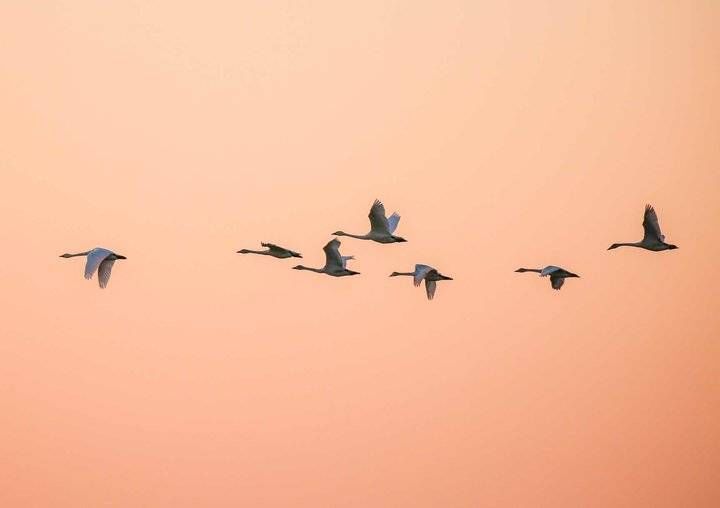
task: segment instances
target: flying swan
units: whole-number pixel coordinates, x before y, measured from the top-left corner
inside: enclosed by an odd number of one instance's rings
[[[443,280],[453,280],[453,279],[440,273],[434,268],[430,266],[422,264],[416,264],[414,272],[392,272],[389,277],[402,276],[412,276],[414,285],[417,287],[424,280],[428,300],[433,300],[436,288],[436,282]]]
[[[306,270],[338,277],[356,275],[360,273],[347,269],[346,265],[348,260],[354,259],[354,256],[342,256],[339,251],[341,242],[336,238],[326,244],[323,249],[326,257],[326,262],[324,268],[313,268],[300,265],[294,266],[293,269],[300,270]]]
[[[107,249],[98,247],[86,252],[74,254],[65,253],[59,257],[67,258],[83,256],[87,256],[84,275],[86,279],[91,279],[95,272],[98,271],[98,280],[100,288],[105,288],[108,283],[113,265],[116,260],[122,260],[127,259],[126,257],[115,253]]]
[[[347,236],[358,239],[367,240],[372,240],[379,243],[388,243],[407,242],[404,238],[394,235],[400,220],[400,215],[396,212],[387,218],[383,203],[376,199],[373,204],[368,216],[371,224],[371,231],[364,235],[358,235],[347,233],[343,231],[337,231],[332,235],[339,236]]]

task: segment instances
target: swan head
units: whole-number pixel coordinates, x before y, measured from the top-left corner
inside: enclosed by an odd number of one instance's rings
[[[668,244],[668,249],[671,250],[678,249],[678,247],[677,246],[672,244]]]
[[[305,269],[307,268],[302,265],[297,265],[293,267],[292,268],[292,269],[299,270],[307,270]]]
[[[68,258],[73,257],[72,255],[68,253],[65,253],[61,255],[58,257],[64,258]]]
[[[620,244],[615,243],[611,245],[607,250],[610,250],[620,247]]]
[[[245,254],[251,252],[247,249],[242,249],[238,251],[236,252],[238,253]]]
[[[348,234],[343,231],[337,231],[331,234],[334,236],[348,236],[346,235]]]
[[[397,272],[396,271],[392,272],[389,276],[389,277],[393,277],[401,275]]]
[[[524,273],[528,271],[526,268],[519,268],[515,270],[515,272],[520,273]]]

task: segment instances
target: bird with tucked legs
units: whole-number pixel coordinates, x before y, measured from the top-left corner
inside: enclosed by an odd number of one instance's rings
[[[371,240],[380,243],[392,243],[407,242],[404,238],[394,235],[400,220],[400,215],[396,212],[387,218],[385,208],[382,202],[376,199],[373,204],[368,216],[370,221],[371,229],[367,234],[363,235],[350,234],[343,231],[335,231],[334,236],[346,236],[363,240]]]
[[[580,276],[564,269],[556,266],[549,265],[542,269],[536,269],[520,268],[514,271],[519,273],[530,272],[539,273],[541,277],[550,276],[551,287],[556,290],[560,290],[563,285],[566,278],[579,278]]]
[[[342,256],[339,251],[341,242],[336,238],[326,244],[323,249],[326,257],[326,264],[321,268],[313,268],[300,265],[294,266],[293,269],[300,270],[305,270],[337,277],[349,276],[359,274],[359,272],[347,269],[347,261],[355,258],[352,256]]]
[[[89,251],[73,254],[65,253],[59,257],[66,258],[85,256],[87,257],[84,275],[86,279],[91,279],[95,272],[98,271],[98,280],[100,288],[105,288],[108,284],[112,268],[116,260],[122,260],[127,259],[126,257],[115,253],[107,249],[97,247]]]
[[[416,287],[420,285],[423,280],[425,281],[426,292],[428,300],[432,300],[435,294],[437,281],[446,280],[453,280],[453,278],[444,275],[440,273],[434,268],[430,266],[422,264],[416,264],[414,272],[392,272],[389,277],[402,276],[409,276],[413,277],[413,282]]]
[[[645,208],[643,221],[642,225],[644,230],[644,236],[642,240],[638,242],[616,243],[612,244],[608,249],[609,250],[624,246],[631,247],[636,247],[651,251],[656,251],[673,250],[678,248],[676,245],[665,243],[665,237],[661,232],[658,219],[657,214],[652,206],[648,204]]]
[[[302,255],[299,253],[274,244],[262,242],[260,246],[268,248],[265,250],[260,250],[242,249],[236,252],[238,253],[245,254],[254,254],[265,255],[281,259],[284,259],[292,257],[302,258]]]

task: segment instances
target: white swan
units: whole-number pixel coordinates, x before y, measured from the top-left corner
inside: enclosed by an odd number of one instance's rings
[[[346,265],[348,260],[354,259],[354,256],[341,256],[339,250],[341,242],[336,238],[326,244],[323,249],[326,257],[326,262],[324,268],[312,268],[301,265],[294,266],[293,269],[300,270],[306,270],[325,274],[336,277],[355,275],[360,273],[347,269]]]
[[[669,244],[664,242],[665,237],[661,232],[657,215],[653,207],[649,204],[645,206],[644,219],[642,224],[644,231],[643,241],[631,243],[615,243],[610,246],[608,250],[614,249],[623,246],[637,247],[652,251],[660,251],[676,249],[679,248],[675,245]]]
[[[71,254],[65,253],[59,257],[67,258],[83,256],[87,256],[87,258],[84,275],[86,279],[91,279],[94,273],[98,271],[98,280],[100,288],[105,288],[108,283],[113,265],[116,260],[127,259],[126,257],[115,253],[107,249],[98,247],[86,252]]]
[[[337,236],[347,236],[358,239],[367,240],[372,240],[379,243],[388,243],[407,242],[404,238],[397,236],[393,234],[399,224],[400,218],[400,214],[394,213],[389,217],[387,217],[383,203],[376,199],[373,204],[368,216],[370,220],[371,228],[370,232],[364,235],[358,235],[337,231],[333,234]]]
[[[268,255],[277,258],[283,259],[293,257],[302,258],[301,254],[296,252],[279,246],[271,243],[262,242],[261,245],[263,247],[267,247],[267,250],[260,251],[247,249],[242,249],[236,252],[238,253],[245,254],[251,253],[253,254]]]
[[[417,288],[424,279],[425,282],[426,292],[428,300],[433,300],[436,288],[436,282],[442,280],[453,280],[453,279],[440,273],[434,268],[430,266],[422,264],[416,264],[414,272],[392,272],[389,277],[402,276],[412,276],[414,284]]]
[[[564,269],[556,266],[549,265],[542,269],[534,269],[520,268],[514,271],[519,273],[530,272],[534,272],[539,273],[541,277],[550,276],[551,287],[556,290],[560,290],[564,283],[565,278],[579,278],[580,276]]]

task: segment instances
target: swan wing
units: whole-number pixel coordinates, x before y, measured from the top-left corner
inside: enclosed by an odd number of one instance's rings
[[[98,280],[100,288],[105,288],[108,284],[111,273],[111,271],[115,261],[115,259],[110,258],[106,258],[100,263],[98,271]]]
[[[436,281],[427,279],[425,281],[425,286],[428,300],[432,300],[434,297],[435,292],[436,288]]]
[[[643,241],[663,241],[665,237],[661,232],[657,215],[653,207],[648,204],[645,208],[643,224],[644,234]]]
[[[355,259],[354,256],[350,255],[351,256],[341,256],[342,261],[342,265],[343,269],[345,269],[347,264],[347,261]]]
[[[423,279],[425,279],[428,274],[435,270],[430,266],[422,264],[416,264],[414,274],[414,282],[413,280],[415,286],[419,286]]]
[[[113,253],[106,249],[100,248],[96,248],[87,253],[87,258],[84,275],[86,279],[91,279],[94,274],[98,269],[98,268],[105,258],[106,258]]]
[[[370,220],[371,230],[373,232],[384,234],[391,234],[389,228],[388,221],[383,203],[376,199],[372,206],[368,216]]]
[[[271,252],[282,255],[289,254],[298,254],[286,248],[285,248],[275,244],[265,242],[261,242],[261,246],[268,248]]]
[[[393,235],[397,228],[401,217],[397,212],[394,212],[391,216],[387,218],[388,228],[389,232]]]
[[[341,242],[336,238],[326,244],[323,249],[325,253],[326,257],[326,261],[325,268],[333,271],[338,270],[342,270],[344,267],[344,262],[340,254],[339,249]]]
[[[551,265],[547,266],[541,270],[540,276],[547,276],[559,271],[562,270],[560,267],[559,267]]]
[[[556,290],[560,290],[564,283],[565,279],[566,278],[562,277],[551,276],[550,279],[552,288]]]

